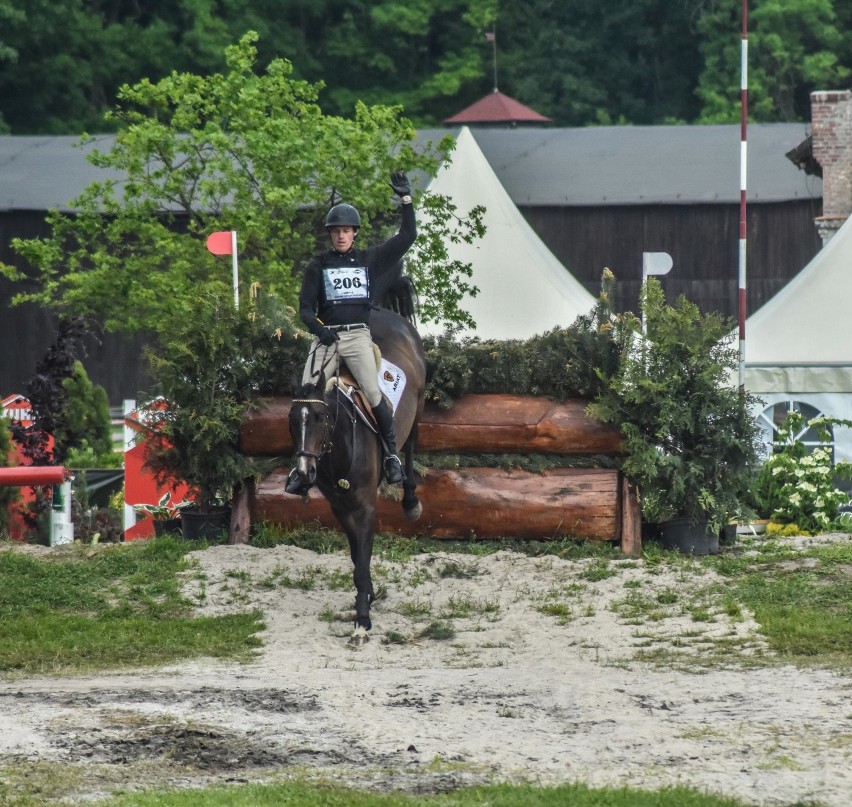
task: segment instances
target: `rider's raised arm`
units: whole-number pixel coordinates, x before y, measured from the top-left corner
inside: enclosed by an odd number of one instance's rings
[[[377,273],[384,274],[401,271],[401,259],[413,244],[416,238],[417,233],[415,212],[413,206],[409,181],[405,173],[401,171],[397,171],[392,175],[390,185],[394,192],[399,196],[401,204],[401,225],[399,231],[393,236],[382,244],[375,248],[374,269]],[[392,283],[396,278],[390,279]]]

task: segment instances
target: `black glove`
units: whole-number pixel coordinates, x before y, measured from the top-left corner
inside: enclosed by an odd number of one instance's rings
[[[401,197],[410,196],[411,194],[410,184],[406,174],[404,171],[395,171],[391,176],[390,187],[393,189],[394,193]]]
[[[327,327],[323,327],[318,334],[317,337],[322,344],[326,346],[330,346],[340,339],[336,333]]]

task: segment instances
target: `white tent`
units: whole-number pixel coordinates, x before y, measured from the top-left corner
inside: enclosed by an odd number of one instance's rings
[[[480,289],[476,298],[465,297],[461,305],[475,320],[477,328],[462,335],[490,339],[525,339],[555,327],[565,327],[594,306],[596,300],[570,273],[548,249],[523,217],[499,181],[468,128],[464,126],[458,136],[451,163],[442,165],[428,190],[450,197],[462,216],[476,205],[485,205],[485,236],[472,244],[451,244],[448,248],[451,258],[471,264],[473,272],[471,282]],[[430,323],[418,327],[422,334],[436,334],[443,330]]]
[[[822,250],[778,293],[745,322],[745,387],[763,399],[767,407],[792,402],[804,403],[824,414],[852,420],[852,268],[852,217],[844,224]],[[836,459],[852,459],[852,430],[844,429],[835,433]]]

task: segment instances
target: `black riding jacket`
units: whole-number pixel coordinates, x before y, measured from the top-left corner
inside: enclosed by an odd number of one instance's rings
[[[416,239],[416,221],[413,205],[403,203],[401,228],[398,233],[380,245],[361,250],[354,247],[344,254],[331,249],[314,258],[305,269],[299,298],[301,319],[313,335],[319,335],[323,326],[364,323],[369,325],[371,304],[380,300],[384,293],[400,275],[402,268],[401,259]]]

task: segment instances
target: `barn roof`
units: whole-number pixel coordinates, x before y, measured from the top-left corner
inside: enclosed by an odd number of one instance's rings
[[[718,203],[739,202],[740,130],[738,125],[593,127],[585,128],[475,128],[473,136],[514,203],[520,206],[589,206]],[[114,135],[98,136],[93,144],[78,149],[76,136],[0,136],[0,210],[68,210],[70,202],[90,184],[111,176],[88,163],[84,156],[95,147],[109,151]],[[748,131],[747,197],[750,203],[779,202],[822,198],[822,181],[800,170],[785,155],[806,137],[806,124],[752,124]],[[458,134],[458,128],[426,129],[419,133],[420,141],[438,141],[444,134]]]
[[[113,135],[98,136],[90,145],[78,147],[80,136],[64,136],[0,136],[0,210],[69,210],[71,201],[81,194],[88,185],[116,175],[91,165],[85,157],[96,148],[108,152],[114,139]]]
[[[568,128],[476,128],[471,131],[490,164],[514,202],[520,206],[599,206],[664,204],[739,203],[740,191],[740,163],[741,137],[739,125],[710,125],[706,126],[632,126]],[[747,198],[749,202],[778,202],[822,198],[822,181],[799,170],[785,155],[805,137],[806,124],[750,124],[747,147]],[[447,130],[421,131],[421,139],[438,140]]]
[[[542,115],[529,107],[506,95],[495,88],[492,92],[454,115],[444,120],[444,124],[455,125],[469,125],[496,124],[522,125],[552,123],[552,119]]]

